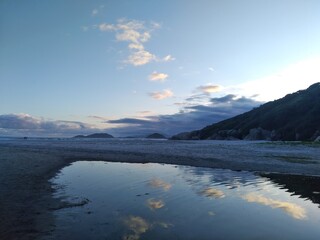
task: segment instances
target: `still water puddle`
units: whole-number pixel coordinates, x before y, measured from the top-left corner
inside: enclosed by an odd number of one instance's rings
[[[320,195],[319,191],[320,185],[319,179],[277,175],[258,176],[249,172],[238,172],[227,170],[156,164],[140,164],[79,161],[63,169],[57,177],[52,180],[57,190],[54,196],[74,205],[54,211],[56,219],[56,229],[48,239],[128,239],[132,240],[141,239],[320,239],[320,214],[319,203]]]

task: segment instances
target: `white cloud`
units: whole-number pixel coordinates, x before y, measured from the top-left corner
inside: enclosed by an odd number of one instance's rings
[[[145,36],[142,39],[142,35],[137,31],[132,29],[127,29],[120,33],[116,34],[116,39],[119,41],[125,41],[132,42],[138,44],[138,43],[147,41]]]
[[[142,44],[138,43],[130,43],[128,46],[129,49],[131,49],[144,50],[144,46]]]
[[[165,56],[162,60],[166,62],[170,61],[174,61],[176,59],[170,55],[166,55],[168,56]]]
[[[155,59],[155,56],[149,52],[145,50],[139,50],[134,52],[133,52],[128,58],[126,62],[131,64],[135,66],[140,66],[148,63],[154,59]]]
[[[166,61],[164,62],[175,60],[171,55],[168,55],[162,59],[157,57],[152,53],[146,50],[145,51],[144,43],[148,42],[151,38],[151,34],[155,29],[160,28],[160,24],[153,22],[148,27],[143,21],[121,19],[115,24],[102,23],[98,26],[100,31],[114,31],[116,40],[123,42],[128,42],[128,48],[130,52],[129,56],[125,62],[135,66],[141,66],[153,61]],[[97,28],[94,25],[93,28]]]
[[[163,81],[167,79],[168,75],[168,74],[163,73],[153,72],[153,73],[149,75],[149,80],[152,81]]]
[[[221,91],[221,86],[217,85],[209,84],[208,85],[200,86],[197,88],[197,90],[202,92],[206,94],[214,93],[217,92]]]
[[[27,135],[38,136],[45,135],[43,136],[66,135],[70,135],[88,133],[92,131],[96,131],[98,132],[102,130],[93,125],[77,121],[50,120],[21,113],[22,114],[12,114],[0,115],[0,132],[4,131],[11,135]]]
[[[112,31],[116,29],[116,27],[112,24],[103,23],[98,26],[100,31]],[[94,27],[95,29],[95,26]]]
[[[145,33],[141,34],[140,39],[141,42],[147,42],[151,37],[150,33],[148,32],[143,32]]]
[[[161,28],[161,24],[156,22],[151,22],[152,28],[156,29]]]
[[[173,92],[171,90],[167,89],[165,90],[164,90],[161,92],[155,92],[148,94],[153,98],[159,100],[160,100],[171,97],[173,96]]]
[[[216,70],[214,68],[210,67],[209,66],[208,70],[214,72]]]

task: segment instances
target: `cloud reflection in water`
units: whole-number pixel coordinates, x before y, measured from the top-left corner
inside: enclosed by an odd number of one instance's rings
[[[125,240],[136,240],[140,239],[141,235],[151,229],[157,226],[167,229],[174,226],[173,224],[165,222],[155,222],[151,223],[139,216],[128,216],[124,221],[124,225],[127,227],[130,232],[129,234],[124,235],[122,239]]]
[[[210,216],[215,216],[215,213],[213,211],[209,211],[208,214]]]
[[[296,219],[304,219],[307,217],[306,212],[306,210],[302,207],[294,203],[276,200],[269,198],[263,196],[255,193],[250,193],[243,196],[243,199],[249,202],[252,202],[261,204],[266,206],[270,206],[272,208],[278,208],[284,211],[292,217]]]
[[[159,209],[165,206],[165,204],[162,200],[158,200],[151,198],[147,200],[147,205],[150,209],[154,210]]]
[[[170,227],[173,227],[174,225],[170,223],[162,222],[158,222],[155,224],[157,224],[162,227],[166,229]]]
[[[166,191],[170,190],[172,186],[171,184],[164,181],[160,179],[154,178],[155,179],[150,180],[148,184],[150,186],[156,188],[161,188],[165,191]]]
[[[210,187],[208,188],[207,188],[201,191],[200,194],[204,196],[212,198],[212,197],[217,199],[220,198],[224,198],[225,196],[224,192],[220,190],[215,188]]]
[[[138,216],[129,216],[128,218],[124,220],[124,223],[127,227],[132,233],[123,237],[124,240],[137,240],[139,239],[141,234],[145,233],[150,227],[150,224],[144,219]]]

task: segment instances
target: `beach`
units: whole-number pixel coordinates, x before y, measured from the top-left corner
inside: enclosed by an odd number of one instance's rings
[[[238,171],[242,170],[260,173],[276,173],[320,176],[320,148],[319,144],[292,143],[256,141],[181,141],[132,139],[18,139],[1,139],[0,144],[0,214],[1,218],[0,229],[0,239],[40,239],[54,229],[54,221],[53,210],[69,206],[52,196],[54,189],[50,181],[62,168],[73,162],[83,160],[142,163],[158,163],[229,169]]]

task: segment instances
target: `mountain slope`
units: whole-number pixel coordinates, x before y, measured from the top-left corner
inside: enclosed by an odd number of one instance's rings
[[[184,133],[173,136],[172,139],[240,139],[257,140],[261,139],[274,140],[313,140],[320,135],[320,82],[310,86],[308,89],[289,94],[282,98],[271,102],[266,103],[250,111],[234,117],[211,125],[199,130],[188,133]]]

